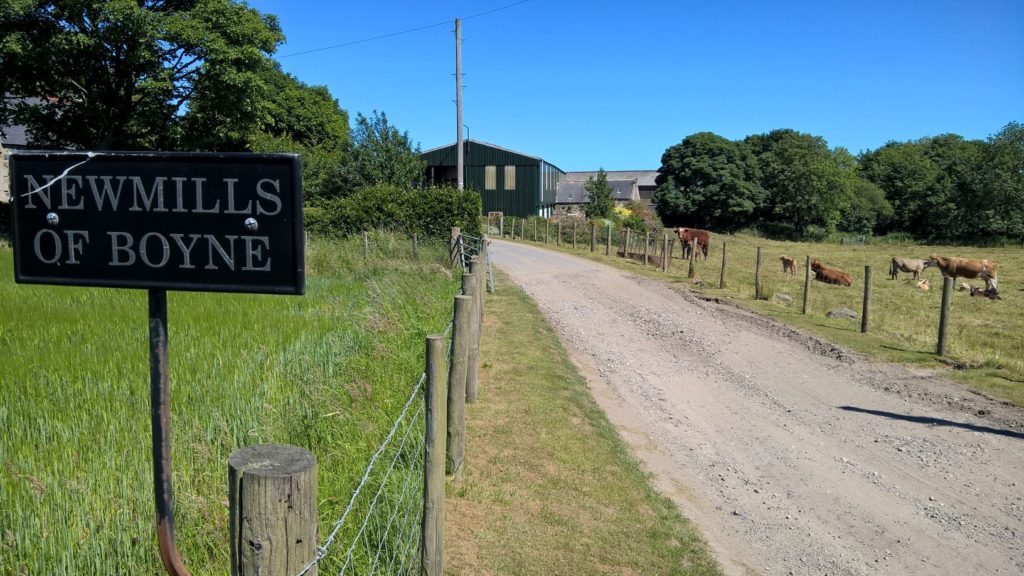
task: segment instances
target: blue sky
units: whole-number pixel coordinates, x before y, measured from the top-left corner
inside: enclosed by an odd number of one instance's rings
[[[1024,122],[1024,1],[831,1],[773,2],[707,1],[643,2],[531,0],[463,23],[464,120],[470,137],[545,158],[565,170],[657,169],[664,149],[696,131],[711,131],[731,139],[788,127],[824,137],[832,147],[843,146],[855,153],[886,143],[952,132],[971,138],[986,138],[1011,121]],[[301,55],[291,54],[434,24],[512,4],[517,0],[328,2],[259,0],[249,2],[255,9],[277,15],[288,40],[277,52],[283,68],[308,84],[324,84],[351,115],[381,110],[425,149],[455,142],[454,24],[445,24],[380,40]]]

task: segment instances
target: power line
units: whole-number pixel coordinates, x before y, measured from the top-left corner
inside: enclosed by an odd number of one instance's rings
[[[341,48],[411,33],[454,23],[455,18],[402,31],[400,31],[381,35],[334,45],[309,50],[278,56],[278,58],[285,58]],[[465,20],[475,18],[487,15],[523,4],[530,0],[520,0],[520,1],[483,12],[474,14],[461,19]]]

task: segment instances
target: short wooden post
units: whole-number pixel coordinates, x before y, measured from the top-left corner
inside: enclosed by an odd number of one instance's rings
[[[467,294],[466,290],[472,291],[474,281],[471,274],[464,274],[463,279],[463,294],[455,297],[455,323],[452,334],[452,351],[447,394],[447,452],[445,469],[448,475],[456,474],[461,469],[464,453],[464,410],[466,390],[467,361],[471,334],[470,327],[473,298],[473,294]]]
[[[459,256],[458,251],[458,243],[461,236],[461,229],[458,227],[451,227],[450,234],[450,239],[449,243],[450,247],[450,253],[451,265],[454,267]]]
[[[807,315],[809,308],[809,298],[811,271],[811,260],[809,255],[807,255],[806,260],[805,280],[804,284],[802,308],[802,315]]]
[[[762,263],[762,247],[758,245],[756,254],[755,277],[755,300],[762,300],[762,279],[761,275]]]
[[[557,223],[557,228],[556,245],[559,246],[561,245],[562,235],[562,220],[560,219]]]
[[[669,258],[668,260],[669,242],[669,238],[667,232],[663,236],[662,259],[662,271],[667,273]]]
[[[550,219],[546,218],[545,221],[545,228],[544,243],[547,244],[549,243],[549,237]]]
[[[539,241],[538,240],[538,219],[534,219],[533,240],[535,242]]]
[[[941,356],[945,355],[947,347],[947,330],[952,296],[954,285],[954,279],[951,277],[944,277],[943,286],[938,335],[936,354]]]
[[[606,256],[609,256],[612,242],[612,225],[610,222],[607,227],[606,250]]]
[[[442,335],[429,335],[426,339],[426,378],[425,399],[426,403],[425,418],[426,429],[425,434],[423,512],[421,535],[421,557],[422,573],[426,576],[443,576],[444,540],[445,449],[447,422],[445,398],[447,391],[445,379],[446,371],[446,338]]]
[[[298,574],[315,557],[318,544],[317,479],[317,462],[315,456],[304,448],[288,445],[261,445],[241,448],[230,454],[228,462],[228,487],[231,576],[281,576]],[[317,566],[313,565],[306,574],[317,574]]]
[[[866,265],[865,268],[864,287],[864,291],[861,321],[861,333],[868,333],[870,321],[870,303],[871,295],[872,273],[872,269],[870,265]]]
[[[416,233],[413,233],[412,241],[413,245],[413,255],[414,259],[418,259],[418,237]]]
[[[629,250],[631,238],[631,229],[626,228],[625,233],[625,240],[623,254],[625,258],[629,259]]]
[[[650,236],[650,232],[646,232],[644,239],[644,266],[647,266],[649,263],[649,256]]]
[[[596,252],[596,247],[598,224],[595,221],[592,225],[592,231],[590,248],[591,252]]]
[[[695,266],[695,255],[697,247],[696,239],[691,239],[689,243],[689,256],[687,277],[692,279],[696,277]]]
[[[363,236],[363,238],[364,258],[368,257],[369,246],[368,237],[368,232],[364,231]]]
[[[503,229],[504,231],[504,216],[503,214],[499,216],[499,238],[503,238],[504,236]]]
[[[668,262],[668,269],[670,269],[674,251],[675,239],[669,238],[668,250],[668,254],[667,258]]]
[[[520,239],[526,241],[525,230],[527,220],[525,218],[522,222],[521,228],[520,233],[521,231]]]
[[[482,293],[479,280],[483,278],[483,269],[478,258],[474,256],[470,262],[470,271],[475,280],[471,291],[466,293],[474,299],[470,312],[469,341],[468,345],[465,390],[465,402],[472,403],[477,400],[479,377],[478,370],[482,310]]]
[[[726,286],[726,271],[727,263],[726,242],[723,241],[722,258],[719,287],[720,289],[724,289]]]
[[[577,226],[578,220],[574,218],[573,221],[573,225],[572,232],[573,236],[572,241],[572,245],[573,249],[577,249]]]

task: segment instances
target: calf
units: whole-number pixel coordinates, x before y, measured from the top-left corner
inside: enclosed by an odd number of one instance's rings
[[[913,280],[918,280],[921,273],[926,266],[927,259],[917,259],[894,257],[891,259],[890,278],[896,280],[900,271],[904,272],[913,273]]]
[[[698,254],[702,255],[706,261],[708,253],[708,249],[710,242],[710,233],[706,230],[680,227],[675,231],[682,244],[684,257],[688,259],[691,240],[696,242],[699,251]]]
[[[783,255],[779,258],[782,264],[783,269],[783,273],[788,273],[792,275],[796,275],[795,268],[796,260],[797,259]]]
[[[980,277],[985,281],[986,291],[997,289],[997,262],[989,259],[972,259],[957,257],[948,257],[932,255],[926,262],[924,268],[935,267],[939,269],[944,277],[952,277],[955,283],[957,277],[962,277],[971,279]]]
[[[852,276],[848,273],[839,269],[822,263],[818,260],[814,259],[811,264],[811,268],[815,273],[815,279],[826,283],[842,285],[848,286],[852,286]]]

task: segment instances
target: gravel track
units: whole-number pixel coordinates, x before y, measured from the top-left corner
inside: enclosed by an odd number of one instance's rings
[[[1024,410],[975,394],[930,372],[872,361],[760,316],[671,286],[586,260],[522,244],[493,241],[492,259],[540,305],[586,378],[595,397],[657,484],[701,529],[728,575],[1024,574]]]

